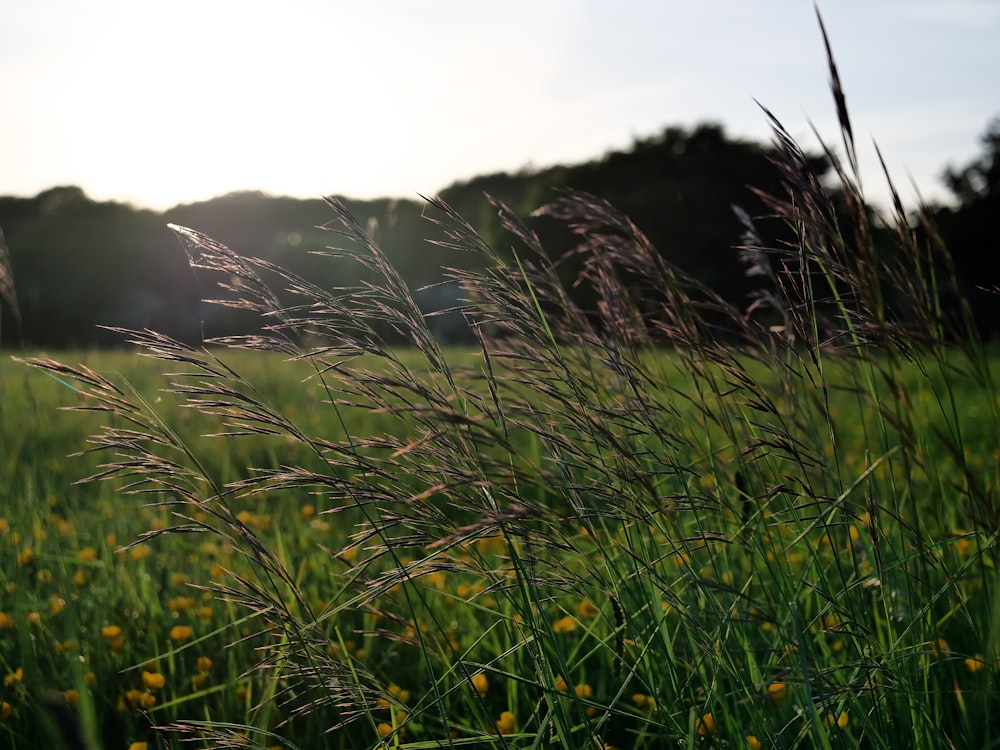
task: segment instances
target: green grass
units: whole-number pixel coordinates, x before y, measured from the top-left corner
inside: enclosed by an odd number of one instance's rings
[[[943,315],[937,290],[954,282],[948,257],[924,214],[873,216],[860,189],[852,131],[833,60],[829,62],[846,163],[826,149],[842,188],[832,197],[781,124],[771,117],[785,190],[767,201],[796,239],[772,247],[747,216],[741,253],[762,286],[749,309],[737,309],[670,264],[623,215],[591,196],[567,191],[541,211],[577,233],[577,284],[569,285],[524,222],[496,203],[513,252],[493,248],[440,200],[427,206],[450,246],[476,255],[479,271],[455,271],[476,350],[443,349],[398,273],[343,205],[331,199],[336,246],[318,252],[359,265],[365,284],[325,290],[266,262],[239,255],[190,229],[176,228],[194,267],[218,278],[220,299],[263,316],[260,333],[193,348],[148,331],[120,333],[147,356],[87,353],[91,368],[42,358],[2,363],[1,669],[0,744],[36,748],[40,732],[79,725],[92,746],[318,747],[811,748],[958,748],[988,746],[999,736],[996,549],[1000,518],[1000,399],[993,375],[998,357],[977,340],[969,317]],[[591,291],[586,311],[571,293],[578,285]]]
[[[790,745],[892,746],[899,731],[924,732],[936,747],[943,717],[948,736],[983,739],[996,726],[988,711],[995,684],[993,535],[978,527],[958,486],[966,469],[988,487],[997,487],[996,428],[982,390],[971,378],[924,376],[915,365],[898,372],[918,440],[909,446],[874,429],[865,402],[845,388],[858,378],[858,364],[831,362],[829,410],[837,444],[818,435],[814,451],[835,494],[808,503],[765,486],[745,490],[755,500],[746,522],[733,468],[737,453],[726,433],[686,401],[673,428],[690,432],[684,455],[642,457],[649,474],[660,460],[686,470],[653,479],[663,500],[652,508],[623,487],[594,487],[602,502],[619,502],[616,513],[574,510],[572,518],[538,519],[530,533],[506,534],[502,524],[452,539],[440,548],[403,550],[392,563],[418,562],[417,575],[387,580],[381,590],[352,587],[358,575],[373,580],[393,566],[350,539],[366,521],[358,508],[327,514],[337,506],[322,494],[281,490],[231,502],[238,520],[281,562],[302,601],[288,603],[326,659],[366,672],[365,718],[324,737],[330,748],[375,744],[379,725],[405,722],[401,738],[417,743],[451,734],[481,742],[504,710],[514,713],[519,733],[563,733],[576,747],[596,732],[617,746],[655,746],[697,735],[700,717],[711,712],[717,735],[737,744],[746,735]],[[4,510],[0,546],[5,591],[0,648],[9,715],[0,726],[12,747],[29,747],[48,713],[41,700],[48,689],[85,697],[107,748],[154,738],[150,724],[197,720],[246,724],[284,736],[286,746],[310,747],[345,706],[315,710],[281,729],[291,712],[275,700],[256,702],[294,682],[254,670],[260,645],[283,652],[271,615],[224,596],[235,574],[266,587],[266,578],[233,537],[172,533],[123,550],[144,532],[179,524],[168,506],[149,505],[107,483],[72,484],[96,466],[94,457],[68,459],[101,424],[100,415],[56,418],[56,408],[79,403],[79,394],[47,373],[7,361],[3,363]],[[272,353],[234,353],[225,360],[292,418],[332,440],[336,418],[301,371]],[[303,445],[267,435],[205,441],[217,482],[240,481],[249,466],[309,465]],[[213,428],[205,414],[180,409],[161,388],[157,362],[124,353],[89,353],[81,358],[99,372],[118,372],[192,440]],[[646,368],[661,374],[671,390],[692,393],[694,383],[675,354],[648,354]],[[355,438],[392,430],[383,416],[356,409],[345,426]],[[540,465],[548,448],[535,436],[526,436],[516,454]],[[955,460],[933,434],[961,428],[963,460]],[[555,512],[559,503],[543,485],[522,489]],[[164,686],[148,690],[142,672],[163,674]],[[488,687],[481,696],[469,680],[481,671]],[[176,625],[193,631],[185,642],[171,636]],[[807,480],[774,470],[782,485]],[[461,351],[451,358],[471,365],[477,353]],[[764,480],[760,472],[747,468],[748,484]],[[417,369],[420,353],[409,353],[406,366]]]

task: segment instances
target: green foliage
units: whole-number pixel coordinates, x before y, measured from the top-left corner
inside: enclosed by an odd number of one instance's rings
[[[512,208],[492,200],[506,241],[482,235],[445,201],[429,202],[438,244],[476,260],[448,277],[462,289],[461,309],[477,348],[448,350],[372,231],[336,199],[323,261],[357,270],[331,290],[265,257],[247,257],[195,230],[174,226],[194,269],[218,281],[218,304],[258,316],[262,329],[193,346],[152,330],[116,331],[154,365],[127,358],[72,366],[38,356],[31,371],[3,369],[3,448],[11,447],[0,543],[5,601],[0,617],[0,731],[11,748],[33,743],[40,725],[78,718],[91,740],[112,748],[140,742],[228,747],[628,747],[935,748],[984,746],[997,734],[997,536],[1000,529],[1000,401],[993,375],[997,355],[983,348],[967,305],[955,316],[941,309],[936,271],[950,267],[938,244],[921,241],[897,202],[892,217],[873,215],[858,185],[852,130],[833,60],[829,60],[846,164],[825,146],[826,160],[843,185],[836,200],[822,185],[820,170],[772,116],[781,186],[763,200],[792,232],[791,242],[769,245],[744,211],[741,257],[758,288],[746,311],[667,260],[626,215],[594,195],[565,189],[539,215],[572,234],[576,280]],[[67,486],[66,468],[41,457],[80,438],[47,419],[43,397],[75,407],[92,438],[82,461],[102,483]],[[891,227],[892,255],[883,254],[878,227]]]

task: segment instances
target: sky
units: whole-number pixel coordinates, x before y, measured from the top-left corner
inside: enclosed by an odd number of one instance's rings
[[[771,132],[758,100],[807,148],[816,148],[813,126],[831,145],[839,142],[825,54],[812,0],[368,0],[3,0],[0,4],[0,195],[30,196],[56,185],[78,185],[96,200],[118,200],[157,210],[243,189],[300,197],[419,197],[480,174],[586,161],[673,127],[719,121],[730,136],[768,141]],[[907,205],[922,197],[943,200],[942,170],[974,160],[989,121],[1000,114],[1000,3],[996,0],[821,0],[819,5],[833,46],[861,154],[863,184],[868,197],[878,203],[887,195],[871,142],[876,140]]]

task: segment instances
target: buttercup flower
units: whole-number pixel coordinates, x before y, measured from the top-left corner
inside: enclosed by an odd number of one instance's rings
[[[180,644],[183,644],[190,640],[193,635],[193,629],[189,626],[176,625],[170,630],[170,638],[174,641]]]
[[[516,729],[516,715],[509,711],[504,711],[500,714],[500,718],[496,722],[497,731],[501,734],[508,734],[514,732]]]
[[[577,624],[572,616],[567,615],[557,620],[553,625],[553,630],[557,633],[567,633],[576,630]]]
[[[471,680],[474,688],[481,695],[485,695],[489,687],[488,679],[484,673],[478,672],[472,676]]]
[[[697,726],[697,730],[698,734],[703,736],[714,735],[717,730],[713,715],[710,711],[698,719]]]

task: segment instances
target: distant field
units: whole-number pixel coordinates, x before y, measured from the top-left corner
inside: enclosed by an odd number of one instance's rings
[[[558,645],[565,672],[545,679],[580,702],[566,732],[607,715],[606,724],[638,746],[655,747],[676,728],[654,706],[654,694],[716,703],[711,710],[691,706],[691,734],[705,738],[744,727],[738,745],[757,747],[768,728],[793,738],[803,667],[790,644],[798,643],[829,680],[823,718],[836,746],[853,746],[874,700],[862,691],[870,675],[860,664],[883,650],[930,690],[966,691],[958,708],[948,703],[941,713],[980,721],[970,707],[994,694],[995,635],[976,628],[994,621],[976,592],[993,584],[992,534],[950,490],[973,478],[997,491],[1000,454],[989,395],[958,373],[950,376],[951,389],[911,368],[902,398],[924,443],[917,461],[893,449],[892,425],[876,420],[850,388],[827,393],[839,433],[812,436],[848,486],[844,516],[820,506],[805,511],[776,493],[740,519],[739,452],[694,407],[682,403],[678,429],[704,430],[704,453],[675,456],[692,474],[654,479],[690,505],[685,528],[727,529],[697,542],[667,539],[669,507],[634,509],[634,522],[590,527],[586,514],[549,549],[488,534],[466,540],[413,582],[419,605],[391,586],[370,605],[350,606],[351,574],[374,575],[382,561],[362,570],[364,515],[391,507],[337,510],[323,491],[281,490],[233,501],[233,514],[283,563],[300,598],[287,601],[290,613],[316,619],[317,656],[364,668],[383,685],[358,733],[322,734],[337,706],[293,730],[301,748],[313,734],[330,747],[359,747],[358,738],[428,741],[441,729],[441,704],[469,742],[487,742],[489,726],[502,737],[539,723],[529,651],[518,651],[525,613],[500,587],[475,572],[490,559],[501,565],[550,563],[575,584],[532,607]],[[26,749],[48,719],[41,700],[46,690],[56,690],[111,748],[158,742],[150,726],[183,720],[250,723],[262,729],[253,746],[294,745],[262,732],[281,731],[288,680],[270,685],[250,669],[259,657],[254,648],[281,636],[271,615],[224,591],[231,572],[254,581],[265,578],[236,540],[206,533],[172,534],[135,543],[142,533],[200,520],[197,508],[158,504],[170,495],[125,496],[119,482],[77,483],[100,468],[102,454],[70,458],[106,420],[103,413],[66,413],[59,408],[84,404],[72,384],[5,358],[0,363],[0,670],[3,674],[0,745]],[[165,364],[124,352],[59,353],[57,359],[120,375],[188,443],[220,485],[247,478],[250,467],[300,466],[322,471],[324,465],[299,442],[278,436],[202,439],[220,424],[163,393]],[[310,365],[256,353],[227,353],[224,360],[259,389],[258,395],[306,432],[331,441],[387,434],[407,443],[396,418],[357,407],[335,411]],[[744,634],[731,668],[750,654],[763,696],[716,697],[729,676],[708,673],[689,630],[693,614]],[[660,574],[675,598],[648,591],[646,641],[622,629],[630,590],[657,586]],[[648,684],[665,650],[691,666],[684,685]],[[885,600],[899,605],[863,618],[862,609],[886,605],[866,597],[898,573],[922,581],[910,591],[894,590]],[[667,354],[663,356],[664,388],[693,394],[695,385]],[[761,585],[802,597],[798,608],[766,610]],[[551,471],[529,434],[512,435],[520,457]],[[642,549],[655,576],[629,577],[630,558],[614,549]],[[947,455],[937,435],[959,429],[964,456]],[[868,540],[875,507],[881,508],[887,547]],[[774,478],[789,487],[824,468],[803,463],[803,475]],[[596,474],[579,466],[576,481],[584,493]],[[451,352],[475,374],[476,352]],[[753,524],[758,546],[734,544]],[[860,686],[851,699],[838,692],[856,680]],[[423,637],[412,615],[426,613]],[[802,587],[813,582],[819,592],[811,599]],[[430,668],[427,655],[452,668]],[[522,488],[542,498],[545,486]],[[918,536],[930,546],[917,553]]]

